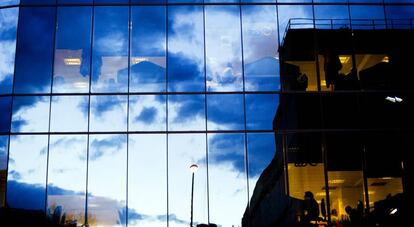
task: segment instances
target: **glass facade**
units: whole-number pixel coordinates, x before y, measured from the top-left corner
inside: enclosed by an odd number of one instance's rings
[[[48,222],[78,226],[188,226],[192,215],[194,224],[214,223],[220,226],[242,226],[242,215],[254,208],[250,206],[255,191],[260,189],[259,177],[275,157],[283,161],[285,194],[301,200],[306,191],[312,191],[319,205],[324,200],[326,212],[320,216],[330,221],[334,211],[346,217],[346,205],[357,207],[360,200],[368,210],[389,194],[394,195],[404,191],[399,157],[389,159],[385,148],[395,150],[391,143],[381,144],[374,142],[392,136],[406,144],[407,134],[393,133],[402,127],[412,128],[412,123],[404,122],[413,113],[408,107],[412,98],[410,82],[398,83],[393,78],[371,77],[373,66],[395,62],[399,75],[408,72],[405,56],[413,49],[412,43],[400,56],[401,43],[388,43],[371,53],[362,31],[375,30],[392,36],[394,30],[404,31],[414,29],[414,1],[273,0],[21,0],[9,0],[0,2],[0,207],[38,212],[46,216]],[[341,30],[341,40],[330,42],[319,29],[325,31]],[[294,41],[294,30],[309,32],[298,46]],[[385,121],[376,113],[385,111],[396,121]],[[193,163],[199,167],[193,179],[189,168]],[[337,69],[330,69],[332,59],[339,61]],[[301,45],[313,47],[301,53]],[[334,76],[348,76],[341,81]],[[406,43],[414,36],[407,34]]]

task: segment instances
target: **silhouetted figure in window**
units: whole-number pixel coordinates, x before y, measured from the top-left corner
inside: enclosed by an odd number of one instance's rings
[[[337,79],[339,74],[339,70],[342,69],[342,65],[339,58],[339,55],[330,51],[329,51],[325,54],[324,61],[324,65],[325,75],[326,85],[328,89],[331,86],[329,85],[334,85]]]
[[[356,209],[354,209],[349,205],[345,207],[346,214],[347,213],[349,215],[350,221],[350,226],[355,227],[362,227],[362,213],[361,213]]]
[[[312,192],[308,191],[305,193],[303,204],[303,214],[304,216],[302,220],[303,226],[308,226],[310,227],[317,226],[316,224],[312,224],[311,221],[315,222],[318,220],[319,214],[319,206],[317,202],[314,198],[314,196]]]

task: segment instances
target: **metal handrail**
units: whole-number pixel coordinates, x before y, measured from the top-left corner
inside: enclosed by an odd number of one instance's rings
[[[388,19],[350,19],[322,19],[300,18],[291,18],[288,22],[285,29],[283,37],[282,46],[288,31],[291,29],[309,28],[314,29],[318,28],[321,29],[331,29],[329,30],[338,29],[385,29],[402,29],[400,28],[409,29],[414,29],[414,18]]]

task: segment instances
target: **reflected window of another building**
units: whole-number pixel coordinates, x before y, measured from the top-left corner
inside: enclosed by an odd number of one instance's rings
[[[47,207],[47,212],[51,217],[52,219],[57,217],[61,220],[54,220],[66,224],[71,224],[76,223],[76,227],[84,224],[85,218],[86,179],[87,157],[87,135],[51,135],[50,138],[49,152],[48,173]]]
[[[94,26],[92,54],[92,77],[91,92],[126,92],[128,89],[128,37],[129,31],[128,27],[129,13],[128,7],[99,6],[94,8]]]
[[[244,71],[245,81],[245,89],[248,91],[271,91],[280,90],[279,60],[277,48],[278,46],[277,21],[276,6],[242,6],[243,40]]]
[[[84,93],[89,92],[90,62],[90,51],[91,33],[92,7],[59,7],[57,13],[57,26],[56,35],[53,87],[52,89],[54,93]],[[78,15],[75,17],[72,15]]]
[[[128,146],[129,146],[128,159],[128,226],[167,226],[167,169],[167,147],[165,134],[136,134],[134,135],[129,135]],[[150,217],[152,218],[141,218],[142,216]]]
[[[349,219],[349,215],[346,210],[347,205],[358,211],[361,217],[365,211],[366,203],[364,194],[364,181],[362,169],[362,160],[363,156],[360,135],[356,133],[329,133],[326,135],[327,151],[327,168],[330,204],[331,212],[331,220],[337,224],[345,222]]]
[[[144,7],[131,7],[131,21],[132,25],[131,32],[131,43],[130,84],[130,92],[164,92],[166,89],[166,7],[156,6],[146,6]]]
[[[243,81],[241,45],[240,26],[240,9],[236,6],[206,6],[205,11],[205,30],[206,60],[207,74],[206,85],[208,91],[239,91],[243,90]]]
[[[127,220],[126,209],[126,185],[127,181],[126,177],[127,167],[127,135],[114,134],[112,135],[90,135],[89,140],[88,175],[88,203],[87,208],[88,218],[88,224],[92,226],[125,226]]]
[[[139,95],[135,96],[130,95],[129,98],[129,120],[128,131],[166,131],[166,95]]]
[[[48,135],[19,135],[10,137],[9,161],[7,183],[7,202],[8,207],[13,208],[31,210],[44,211],[45,209],[46,180],[48,145]]]

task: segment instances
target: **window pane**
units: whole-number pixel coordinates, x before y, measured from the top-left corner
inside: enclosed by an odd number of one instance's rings
[[[37,0],[20,0],[20,3],[23,4],[35,5],[40,4],[52,4],[56,3],[56,0],[39,0],[41,1]]]
[[[49,122],[49,117],[50,97],[46,96],[24,96],[22,97],[14,97],[13,104],[13,111],[11,129],[12,132],[48,132]]]
[[[129,0],[94,0],[94,3],[97,4],[109,4],[113,3],[111,4],[120,3],[129,3]]]
[[[65,216],[66,220],[66,224],[75,222],[77,227],[84,223],[85,207],[86,176],[87,158],[87,135],[77,135],[71,136],[67,135],[63,136],[59,135],[50,135],[50,141],[49,156],[48,173],[47,208],[50,215],[54,217],[60,214]],[[61,221],[65,222],[62,217],[60,217]]]
[[[167,174],[166,169],[167,165],[166,148],[166,134],[152,134],[150,135],[129,135],[128,176],[128,226],[166,226],[167,204]],[[149,217],[144,219],[140,218],[142,216]]]
[[[144,0],[131,0],[131,3],[135,3],[148,4],[161,3],[165,3],[168,1],[166,0],[150,0],[152,1]],[[169,2],[173,2],[170,0],[169,0]]]
[[[162,92],[166,90],[166,7],[150,6],[145,7],[132,7],[131,16],[132,20],[131,41],[131,46],[130,91],[135,92]]]
[[[169,212],[169,226],[189,226],[189,221],[191,196],[192,178],[192,174],[189,167],[193,164],[198,164],[198,170],[194,174],[193,214],[194,223],[207,223],[207,174],[206,151],[206,134],[168,134],[168,190]]]
[[[5,205],[5,198],[7,174],[7,170],[8,162],[7,164],[8,152],[8,144],[9,136],[0,136],[0,183],[1,181],[0,190],[0,208],[4,207]]]
[[[94,1],[92,0],[57,0],[57,3],[67,3],[71,4],[72,2],[72,4],[81,3],[91,3]]]
[[[170,6],[168,14],[168,66],[168,90],[176,92],[205,91],[204,61],[204,49],[203,26],[203,8],[198,6]]]
[[[33,210],[40,210],[44,211],[45,207],[45,194],[47,163],[47,157],[48,135],[21,135],[19,136],[11,136],[10,146],[9,163],[7,189],[7,202],[9,207],[13,208]]]
[[[321,101],[323,106],[324,126],[325,128],[336,129],[351,129],[360,128],[360,122],[361,117],[359,112],[358,99],[358,95],[351,93],[323,93],[321,96]]]
[[[210,222],[219,224],[223,226],[241,226],[241,222],[247,201],[247,188],[245,162],[244,134],[208,134],[209,150],[208,162],[209,174],[209,194]]]
[[[249,196],[252,197],[254,189],[257,181],[264,170],[270,163],[275,155],[276,150],[275,137],[273,133],[249,133],[247,136],[248,165],[249,169],[248,168],[249,184]]]
[[[88,96],[54,96],[52,98],[50,132],[80,132],[88,130],[88,118],[89,104],[89,100]]]
[[[10,128],[10,120],[11,108],[11,104],[12,98],[10,97],[0,97],[0,132],[9,132]]]
[[[279,5],[278,8],[278,12],[280,43],[282,44],[284,41],[286,33],[288,29],[311,28],[313,27],[313,19],[312,6],[300,5]],[[303,19],[297,19],[299,18],[305,18]]]
[[[16,35],[18,16],[18,12],[19,12],[17,8],[12,8],[8,9],[0,9],[0,51],[1,55],[0,66],[0,94],[12,93],[13,78],[15,58],[16,44]]]
[[[127,135],[91,135],[89,140],[88,189],[88,223],[92,226],[125,226],[126,222],[126,190],[127,142]]]
[[[56,34],[54,73],[53,84],[53,93],[89,92],[90,60],[91,24],[92,7],[59,7],[57,13],[58,13],[57,24],[58,24]]]
[[[4,1],[0,3],[0,7],[1,6],[16,5],[19,4],[19,0],[2,0]]]
[[[386,9],[386,15],[388,28],[405,28],[405,29],[409,28],[413,28],[414,19],[413,21],[412,16],[414,13],[414,7],[412,6],[387,6]],[[403,0],[399,0],[397,1],[401,1]],[[413,2],[412,0],[409,1]]]
[[[257,94],[250,94],[245,96],[246,100],[246,112],[247,124],[246,126],[248,130],[273,130],[273,121],[277,109],[279,104],[279,95]]]
[[[16,65],[14,91],[17,93],[49,93],[51,89],[51,84],[53,60],[53,50],[55,25],[55,19],[56,9],[49,7],[32,7],[28,8],[21,8],[19,17],[20,23],[18,30],[18,37]]]
[[[210,91],[239,91],[243,90],[243,75],[242,70],[240,24],[240,11],[238,6],[206,6],[205,11],[206,16],[205,17],[206,50],[207,78],[207,89]]]
[[[227,94],[218,94],[216,95],[207,95],[207,113],[208,119],[207,126],[208,130],[244,130],[244,116],[243,99],[243,95]]]
[[[171,131],[199,130],[205,130],[205,95],[169,95],[168,98],[168,129]]]
[[[92,79],[91,92],[126,92],[128,88],[128,22],[128,7],[118,7],[106,6],[104,7],[95,7],[94,22],[93,56],[92,69]]]
[[[166,95],[143,95],[141,96],[130,96],[129,103],[129,131],[166,131]]]
[[[242,6],[243,30],[244,65],[245,87],[247,91],[271,91],[280,90],[278,53],[277,49],[278,45],[277,35],[277,23],[276,6]]]
[[[315,24],[316,28],[323,29],[330,29],[349,28],[349,17],[348,6],[343,5],[317,5],[319,6],[315,6]]]
[[[362,213],[365,207],[364,190],[364,182],[362,168],[362,145],[359,134],[355,133],[329,133],[326,135],[327,151],[327,168],[331,216],[337,216],[336,218],[348,215],[345,209],[348,206],[354,209],[361,209]]]
[[[384,13],[384,7],[382,6],[359,6],[352,5],[350,8],[352,23],[352,28],[355,29],[381,29],[385,28]]]
[[[90,119],[90,131],[126,131],[127,127],[127,96],[117,95],[119,96],[91,96]]]

